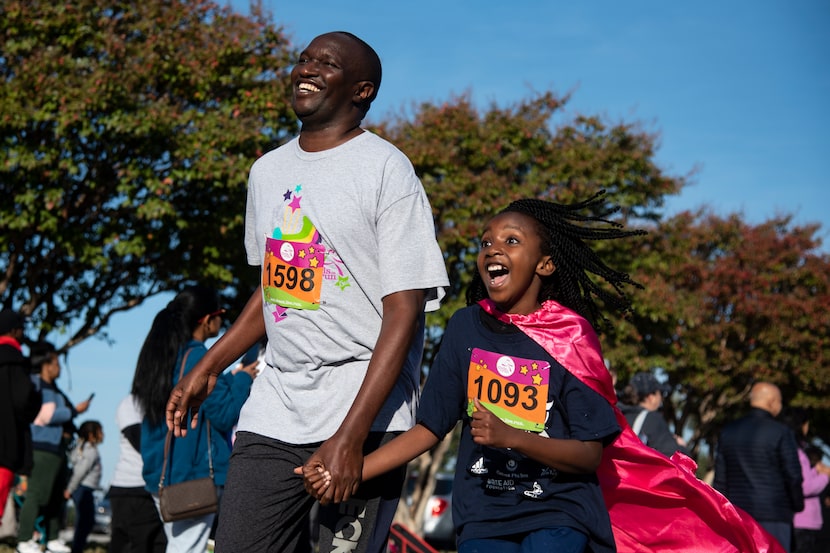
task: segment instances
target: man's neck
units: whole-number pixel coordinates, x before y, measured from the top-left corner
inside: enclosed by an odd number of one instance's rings
[[[317,129],[312,129],[302,128],[299,137],[299,144],[304,151],[311,152],[317,152],[332,149],[345,143],[364,132],[359,125],[348,128],[329,127]]]

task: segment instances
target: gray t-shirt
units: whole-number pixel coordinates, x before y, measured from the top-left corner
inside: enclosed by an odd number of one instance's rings
[[[325,441],[336,431],[351,406],[363,380],[382,324],[382,297],[395,292],[416,289],[428,290],[428,311],[437,309],[448,280],[427,196],[408,159],[390,143],[367,131],[337,147],[323,152],[304,152],[296,139],[256,160],[249,174],[245,243],[249,264],[262,266],[263,310],[268,340],[265,356],[267,367],[256,380],[240,416],[238,428],[296,445]],[[404,431],[413,425],[423,343],[423,331],[414,341],[400,379],[371,429]]]

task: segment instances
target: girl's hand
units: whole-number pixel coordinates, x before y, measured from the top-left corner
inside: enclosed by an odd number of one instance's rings
[[[477,398],[474,398],[475,410],[472,415],[471,425],[471,434],[473,439],[476,444],[494,447],[507,448],[514,447],[512,438],[515,434],[516,430],[502,421],[495,415],[484,407]]]
[[[71,493],[68,491],[70,490],[64,490],[63,495],[66,500],[67,498],[67,500],[71,498]]]
[[[327,471],[323,465],[319,463],[301,466],[294,469],[294,473],[303,476],[304,483],[304,487],[310,495],[320,501],[330,485],[332,477],[329,471]]]

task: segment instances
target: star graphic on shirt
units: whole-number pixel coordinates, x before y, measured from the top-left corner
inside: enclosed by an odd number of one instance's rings
[[[520,373],[523,375],[527,375],[529,371],[526,365],[522,365],[520,369]]]
[[[337,278],[336,286],[337,286],[342,290],[350,286],[349,277],[347,276],[341,276]]]
[[[297,185],[295,188],[295,194],[299,194],[301,192],[302,188],[302,186],[301,185]]]
[[[299,196],[295,195],[293,199],[289,204],[289,208],[290,206],[294,212],[299,209],[300,209],[300,202],[302,198]]]
[[[318,267],[319,263],[318,258],[316,257],[312,257],[312,258],[309,262],[309,266],[313,267],[314,268]]]
[[[535,371],[539,369],[539,367],[538,363],[534,362],[533,362],[531,366],[532,366],[533,370]]]
[[[299,258],[304,259],[306,256],[306,250],[304,249],[302,250],[300,250],[297,255],[298,255]]]
[[[542,379],[541,375],[537,374],[534,374],[532,377],[533,384],[538,386],[539,385],[542,383]]]
[[[286,318],[287,309],[281,306],[276,305],[272,314],[274,318],[274,322],[277,323],[281,321],[282,319]]]
[[[287,201],[291,199],[291,197],[292,193],[290,189],[287,189],[283,196],[285,201]]]

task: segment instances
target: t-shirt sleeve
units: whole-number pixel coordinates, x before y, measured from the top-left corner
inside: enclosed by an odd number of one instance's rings
[[[600,395],[582,382],[575,376],[568,374],[565,378],[562,399],[568,418],[570,437],[582,441],[601,441],[605,444],[609,443],[618,435],[621,430],[617,422],[612,406]]]
[[[382,296],[405,290],[424,289],[429,292],[427,311],[436,309],[448,283],[443,257],[437,242],[435,226],[431,208],[425,192],[410,163],[403,156],[391,158],[387,166],[377,223],[378,248],[382,271]]]
[[[454,324],[451,319],[444,334],[442,343],[431,367],[419,403],[416,421],[441,438],[451,431],[461,417],[466,406],[466,391],[461,369],[463,361],[457,357],[458,348],[454,346]]]

